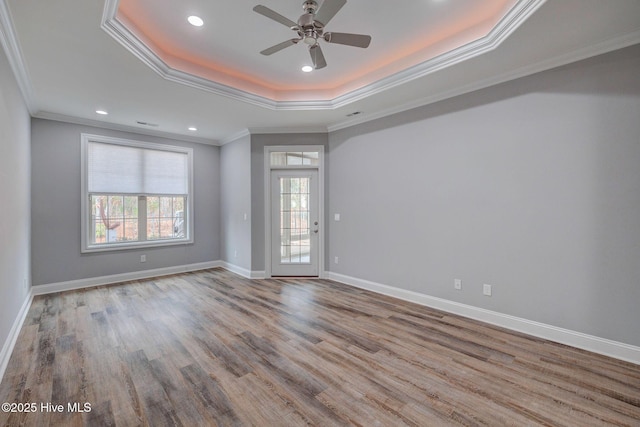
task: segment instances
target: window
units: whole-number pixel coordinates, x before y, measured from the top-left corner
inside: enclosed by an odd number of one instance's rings
[[[192,174],[192,149],[83,134],[82,139],[82,251],[86,252],[187,243],[192,243],[192,211],[193,201],[191,196]]]
[[[319,156],[318,151],[304,152],[295,152],[273,151],[270,154],[270,166],[319,166]]]

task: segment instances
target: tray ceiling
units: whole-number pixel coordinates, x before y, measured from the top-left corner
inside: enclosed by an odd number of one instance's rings
[[[326,28],[332,31],[371,34],[371,47],[362,49],[332,44],[322,46],[329,66],[309,73],[299,71],[310,60],[304,46],[296,45],[268,57],[258,52],[293,36],[291,30],[251,10],[259,2],[294,21],[302,13],[301,0],[257,0],[253,2],[233,0],[114,0],[96,1],[0,0],[0,39],[32,116],[216,144],[222,144],[249,132],[328,132],[379,118],[640,42],[640,0],[451,0],[349,0]],[[204,27],[194,28],[185,21],[188,15],[199,15],[205,22]],[[98,115],[95,110],[104,110],[108,115]]]

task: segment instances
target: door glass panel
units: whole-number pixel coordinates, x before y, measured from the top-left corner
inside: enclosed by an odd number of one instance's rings
[[[310,262],[310,237],[309,208],[309,185],[310,177],[304,177],[286,178],[280,177],[280,234],[281,238],[280,245],[281,263],[286,264],[298,264]]]

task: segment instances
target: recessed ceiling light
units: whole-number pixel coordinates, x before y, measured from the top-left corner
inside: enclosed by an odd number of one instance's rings
[[[96,110],[95,112],[98,114],[102,115],[106,115],[109,113],[103,110]]]
[[[309,66],[310,65],[306,65],[301,68],[302,71],[307,73],[313,71],[313,67]]]
[[[194,15],[187,17],[188,22],[192,25],[198,27],[203,26],[204,22],[200,17]]]
[[[193,127],[189,127],[188,130],[191,131],[197,131],[197,128],[192,126]]]

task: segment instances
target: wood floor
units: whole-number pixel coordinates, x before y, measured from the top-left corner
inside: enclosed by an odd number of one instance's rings
[[[38,409],[31,413],[0,413],[0,426],[118,425],[248,426],[349,425],[367,426],[526,425],[571,426],[614,425],[640,426],[640,366],[604,357],[324,280],[247,280],[219,268],[200,272],[36,297],[23,327],[0,389],[0,402],[35,403]],[[51,412],[45,404],[63,405],[63,412]],[[90,404],[90,411],[80,412],[68,409],[85,409],[84,403]]]

